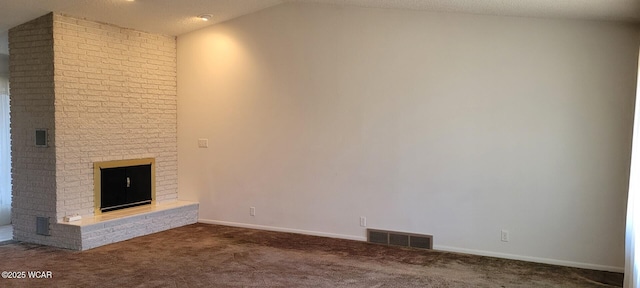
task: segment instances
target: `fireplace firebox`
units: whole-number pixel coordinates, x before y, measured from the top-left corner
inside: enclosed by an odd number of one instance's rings
[[[144,158],[146,159],[124,160],[94,163],[94,184],[95,196],[94,198],[96,215],[102,213],[137,206],[150,204],[154,202],[155,182],[154,166],[155,162],[153,158]]]

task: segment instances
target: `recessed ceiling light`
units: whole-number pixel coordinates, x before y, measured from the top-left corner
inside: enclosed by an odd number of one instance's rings
[[[204,14],[200,15],[197,17],[204,21],[209,21],[212,17],[212,15],[210,14]]]

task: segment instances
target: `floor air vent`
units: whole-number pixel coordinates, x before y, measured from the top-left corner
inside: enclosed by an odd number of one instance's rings
[[[422,235],[409,233],[388,231],[369,229],[367,229],[367,241],[371,243],[400,246],[417,248],[424,249],[433,249],[433,245],[432,240],[433,236],[429,235]]]

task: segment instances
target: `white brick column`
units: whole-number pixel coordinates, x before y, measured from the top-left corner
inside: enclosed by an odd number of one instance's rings
[[[124,220],[109,224],[67,225],[61,223],[65,215],[79,214],[88,219],[94,217],[93,162],[143,158],[156,158],[156,203],[174,203],[177,199],[177,103],[176,80],[176,37],[152,34],[52,13],[11,29],[9,33],[10,51],[11,111],[12,120],[13,202],[14,239],[18,240],[75,249],[85,249],[194,222],[197,218],[197,205],[153,212],[140,218],[149,220],[128,223]],[[45,148],[34,147],[36,128],[49,129],[49,146]],[[50,219],[50,236],[36,235],[36,217],[45,217]],[[97,233],[82,235],[85,231],[95,231],[100,229],[104,239],[96,238]],[[116,226],[119,232],[113,237],[109,236]]]

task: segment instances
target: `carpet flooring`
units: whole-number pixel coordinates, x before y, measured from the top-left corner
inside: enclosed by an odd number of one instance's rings
[[[0,246],[0,271],[51,271],[51,278],[35,279],[26,274],[26,279],[0,279],[0,287],[606,287],[621,287],[623,278],[621,274],[461,254],[376,245],[362,242],[204,224],[194,224],[81,252],[16,242]]]

